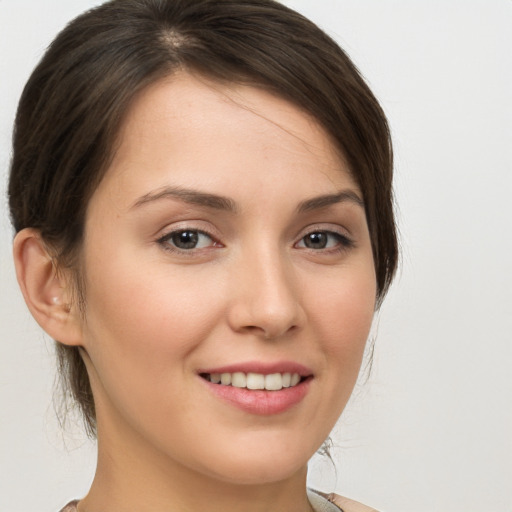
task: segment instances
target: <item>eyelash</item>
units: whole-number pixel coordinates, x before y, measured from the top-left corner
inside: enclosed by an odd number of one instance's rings
[[[157,243],[165,250],[169,252],[192,256],[195,252],[212,247],[223,247],[223,245],[219,242],[209,233],[203,230],[192,228],[181,228],[170,232],[157,239]],[[315,253],[333,253],[342,252],[354,247],[354,241],[349,238],[345,235],[332,230],[320,229],[312,229],[302,236],[299,241],[294,244],[295,247]],[[185,234],[191,234],[195,236],[197,242],[201,236],[208,237],[211,241],[206,247],[200,247],[180,248],[173,242],[173,238]],[[306,239],[315,235],[327,235],[326,245],[329,245],[329,238],[334,238],[336,241],[336,245],[332,247],[324,247],[318,248],[308,247]]]
[[[295,245],[296,246],[302,243],[304,244],[300,249],[308,250],[314,252],[333,253],[345,251],[354,247],[355,245],[354,241],[345,235],[335,231],[316,228],[318,229],[313,229],[307,232]],[[311,237],[314,235],[325,235],[336,240],[336,245],[333,247],[312,248],[306,246],[306,241],[307,237]],[[327,239],[327,245],[329,242]]]
[[[163,249],[167,251],[186,255],[190,255],[195,252],[204,248],[205,247],[193,247],[188,249],[177,247],[172,241],[173,238],[185,234],[193,234],[197,237],[202,236],[208,237],[212,242],[207,247],[222,247],[222,245],[209,233],[203,230],[192,228],[181,228],[167,233],[158,239],[157,242]]]

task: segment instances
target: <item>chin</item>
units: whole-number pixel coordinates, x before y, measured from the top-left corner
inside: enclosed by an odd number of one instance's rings
[[[246,460],[236,464],[229,465],[232,467],[226,467],[224,471],[216,473],[216,479],[224,482],[228,484],[243,485],[253,485],[251,486],[266,485],[285,481],[303,471],[306,476],[307,468],[307,461],[299,464],[281,460],[279,461],[268,462],[265,464],[251,464]]]
[[[213,474],[210,468],[214,467],[214,475],[216,479],[230,484],[247,485],[259,485],[275,483],[284,481],[302,472],[306,475],[308,462],[317,449],[316,444],[307,449],[307,443],[303,440],[295,442],[295,446],[290,447],[290,443],[282,442],[275,447],[275,443],[268,443],[264,444],[256,442],[249,444],[244,443],[236,444],[236,449],[225,450],[220,460],[211,460],[203,459],[203,463],[207,463],[208,467],[204,467],[203,471]]]

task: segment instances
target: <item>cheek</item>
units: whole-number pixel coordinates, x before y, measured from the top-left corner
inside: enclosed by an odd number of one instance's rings
[[[148,427],[141,419],[146,417],[151,425],[169,425],[178,412],[185,419],[190,412],[188,404],[192,402],[189,394],[193,388],[194,373],[190,371],[191,355],[208,336],[219,316],[207,287],[203,283],[199,291],[186,276],[141,272],[140,268],[128,271],[128,266],[119,261],[116,267],[91,275],[86,297],[88,306],[86,317],[87,321],[84,342],[91,364],[88,368],[97,404],[98,416],[104,421],[122,425],[127,421],[142,433]]]
[[[95,270],[88,273],[86,289],[86,324],[84,344],[98,375],[105,379],[118,379],[139,380],[140,389],[150,387],[158,380],[171,381],[169,365],[173,364],[173,375],[186,374],[187,354],[193,351],[208,335],[220,313],[216,309],[218,301],[213,300],[215,286],[203,280],[193,279],[189,272],[175,272],[170,266],[156,272],[153,265],[142,265],[139,257],[132,260],[112,257],[113,265],[90,261],[89,268]]]
[[[316,318],[315,327],[318,331],[322,342],[325,361],[325,366],[330,369],[333,380],[337,380],[339,385],[351,388],[357,376],[372,323],[375,309],[376,287],[373,268],[367,265],[362,271],[349,273],[349,278],[332,281],[322,294],[315,294],[322,299],[315,308]],[[340,384],[339,380],[345,381]]]
[[[143,339],[145,343],[155,342],[162,336],[167,338],[171,335],[186,334],[192,328],[207,329],[208,315],[214,313],[205,306],[215,304],[211,297],[214,292],[208,282],[200,280],[192,272],[146,261],[135,256],[131,258],[123,256],[129,251],[119,253],[111,259],[114,263],[91,260],[87,267],[94,270],[87,273],[86,297],[88,323],[97,320],[103,322],[101,327],[131,338],[135,332],[145,333]],[[175,341],[179,343],[179,335]]]

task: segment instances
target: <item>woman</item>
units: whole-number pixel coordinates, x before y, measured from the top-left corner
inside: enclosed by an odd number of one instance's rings
[[[392,205],[392,159],[387,122],[375,98],[343,51],[311,22],[272,0],[113,0],[78,17],[56,38],[29,80],[20,101],[16,120],[9,192],[11,213],[16,232],[14,255],[18,279],[28,307],[37,321],[57,342],[60,365],[91,433],[98,437],[98,467],[89,495],[68,505],[65,512],[198,510],[302,511],[370,509],[340,497],[325,498],[306,489],[307,461],[324,442],[347,402],[357,376],[374,311],[383,298],[396,268],[397,248]]]

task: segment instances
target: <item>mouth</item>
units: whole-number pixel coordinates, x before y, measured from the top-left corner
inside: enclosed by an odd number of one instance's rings
[[[280,391],[287,388],[292,388],[297,386],[309,378],[305,376],[302,376],[298,373],[284,372],[286,373],[272,373],[268,374],[249,372],[248,373],[242,372],[225,372],[223,373],[200,373],[200,377],[209,382],[221,386],[230,386],[235,388],[253,390]]]
[[[245,413],[267,416],[280,414],[297,407],[308,394],[315,376],[312,370],[301,364],[291,361],[262,362],[258,361],[246,361],[213,368],[203,368],[198,371],[197,375],[209,391],[224,402],[241,410]]]

